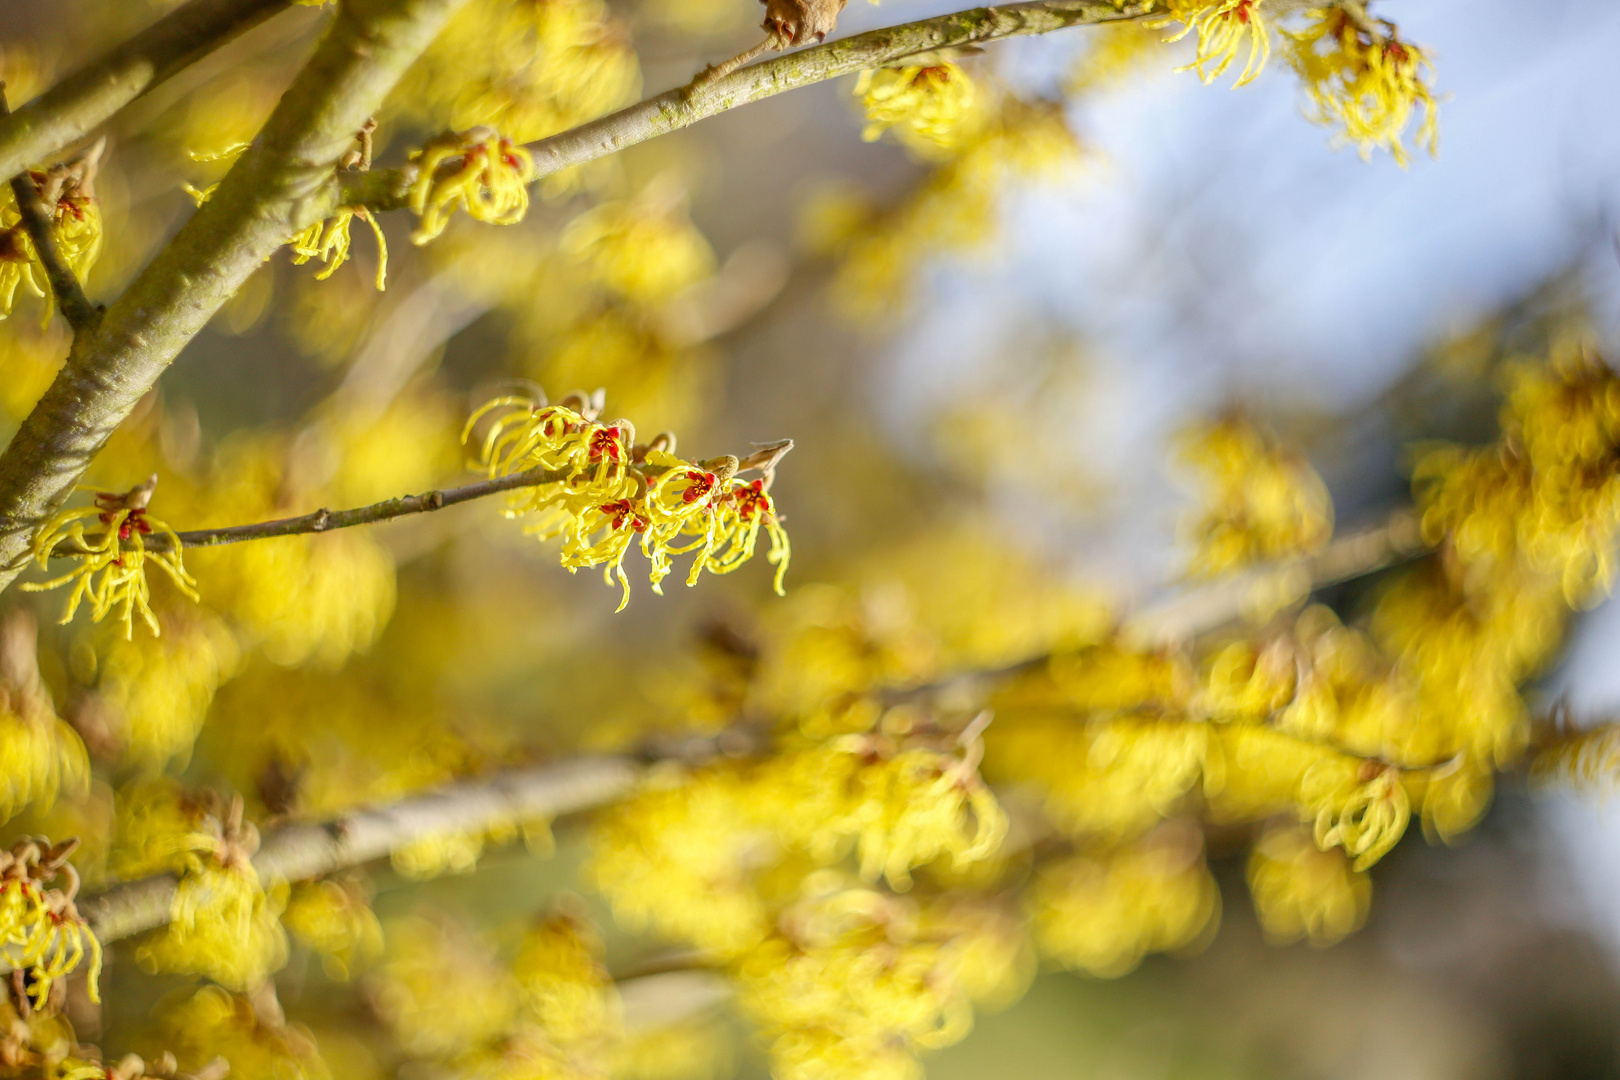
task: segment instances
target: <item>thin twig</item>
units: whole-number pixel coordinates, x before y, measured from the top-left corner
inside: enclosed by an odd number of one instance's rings
[[[52,158],[116,114],[120,109],[198,59],[290,5],[288,0],[191,0],[17,109],[10,117],[0,118],[0,178],[10,179],[36,163]]]
[[[322,509],[306,515],[238,526],[186,531],[178,534],[183,548],[209,547],[261,539],[322,532],[385,521],[404,516],[437,510],[503,492],[567,479],[570,471],[537,469],[452,488],[399,497],[358,508],[333,511]],[[156,551],[167,549],[155,534],[148,539],[149,548]]]
[[[100,318],[100,311],[88,298],[72,269],[61,254],[52,229],[52,213],[43,200],[30,172],[23,171],[10,180],[22,224],[29,236],[57,303],[76,335],[93,330]],[[0,120],[11,115],[4,91],[5,83],[0,80]]]
[[[983,7],[864,33],[801,50],[667,92],[581,126],[529,144],[538,179],[678,129],[739,106],[842,75],[887,65],[915,54],[1024,35],[1040,34],[1075,25],[1098,24],[1140,18],[1156,6],[1152,2],[1103,0],[1036,0],[998,7]],[[417,174],[413,166],[344,177],[343,205],[364,205],[377,210],[398,209],[408,205],[408,192]]]

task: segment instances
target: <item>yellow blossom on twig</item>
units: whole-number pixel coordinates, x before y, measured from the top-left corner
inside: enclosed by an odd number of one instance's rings
[[[906,66],[863,71],[853,93],[862,100],[867,120],[861,136],[867,142],[876,141],[886,131],[893,129],[907,145],[948,150],[956,146],[980,118],[978,90],[964,69],[949,60],[925,55]]]
[[[629,582],[622,563],[636,542],[650,564],[649,581],[658,593],[675,556],[696,552],[686,582],[692,586],[705,569],[718,574],[730,573],[753,557],[761,529],[772,539],[768,560],[777,567],[775,587],[779,595],[791,550],[769,490],[776,460],[792,446],[790,440],[765,447],[749,458],[749,466],[765,473],[760,480],[743,481],[735,475],[744,465],[733,456],[695,463],[673,455],[674,436],[662,433],[649,444],[636,444],[634,427],[627,419],[601,423],[602,398],[574,393],[554,405],[523,397],[498,397],[474,412],[462,436],[467,441],[482,418],[493,417],[481,442],[480,461],[492,479],[533,471],[550,474],[508,496],[508,517],[527,519],[525,531],[542,539],[562,537],[561,564],[571,571],[602,566],[605,583],[621,585],[621,611],[629,600]]]
[[[327,267],[316,275],[317,280],[327,280],[349,257],[351,244],[350,227],[353,219],[358,218],[366,222],[372,229],[379,247],[379,261],[376,279],[377,290],[384,291],[387,267],[387,249],[385,237],[375,217],[365,207],[344,207],[331,218],[315,222],[292,238],[289,245],[295,253],[293,261],[297,266],[313,260],[324,262]]]
[[[1259,76],[1269,59],[1271,50],[1270,31],[1261,11],[1262,0],[1170,0],[1168,18],[1155,25],[1165,25],[1169,20],[1180,21],[1184,27],[1166,41],[1179,41],[1195,31],[1197,35],[1197,53],[1194,62],[1176,70],[1197,72],[1202,82],[1211,83],[1225,73],[1247,42],[1249,50],[1246,64],[1233,87],[1245,86]]]
[[[1307,12],[1307,25],[1302,31],[1288,32],[1290,60],[1301,79],[1311,103],[1311,119],[1320,124],[1342,127],[1344,139],[1357,145],[1364,160],[1375,147],[1384,146],[1398,163],[1405,165],[1408,157],[1402,138],[1415,109],[1421,108],[1424,115],[1417,134],[1417,143],[1434,155],[1438,146],[1437,102],[1428,84],[1434,71],[1426,51],[1400,40],[1394,25],[1384,20],[1356,19],[1341,7],[1322,7]]]
[[[461,133],[449,133],[434,140],[412,155],[418,171],[409,196],[410,207],[421,219],[412,237],[413,243],[424,244],[440,235],[457,206],[477,221],[508,226],[522,220],[529,205],[527,186],[534,177],[534,162],[526,148],[503,137],[489,127],[480,126]]]
[[[155,636],[162,632],[150,604],[150,589],[145,575],[148,561],[162,569],[182,593],[194,601],[198,599],[195,582],[183,567],[180,540],[168,525],[148,514],[147,508],[158,478],[155,474],[147,481],[122,494],[99,492],[92,506],[63,509],[40,530],[33,541],[33,555],[43,569],[53,556],[62,555],[80,560],[72,570],[48,581],[22,585],[24,591],[45,591],[72,583],[62,623],[70,622],[83,600],[90,600],[93,621],[99,621],[115,611],[124,626],[126,639],[132,636],[133,617],[138,612]],[[168,539],[168,550],[154,552],[147,549],[145,537],[155,533]],[[102,531],[86,534],[86,522],[93,517]]]

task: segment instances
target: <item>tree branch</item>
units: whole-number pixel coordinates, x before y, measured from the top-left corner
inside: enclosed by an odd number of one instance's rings
[[[1418,519],[1412,511],[1404,509],[1393,514],[1383,523],[1334,540],[1318,553],[1288,562],[1262,566],[1219,580],[1193,586],[1135,613],[1124,623],[1123,634],[1138,641],[1155,644],[1189,640],[1237,620],[1268,589],[1293,589],[1304,593],[1361,577],[1426,553],[1432,549],[1423,539]]]
[[[90,331],[100,319],[100,312],[85,294],[73,271],[61,254],[52,229],[52,215],[29,172],[25,170],[13,177],[10,182],[23,226],[29,235],[56,301],[76,335]],[[0,81],[0,122],[10,115],[4,92],[4,83]]]
[[[399,517],[436,510],[511,490],[564,480],[570,475],[568,470],[537,469],[453,488],[399,497],[355,509],[331,511],[324,508],[302,516],[231,527],[185,531],[178,534],[183,548],[209,547],[245,541],[327,531],[390,520]],[[169,549],[166,541],[154,534],[145,540],[150,550],[161,551]],[[59,549],[58,554],[73,554]]]
[[[330,215],[338,206],[334,172],[362,125],[463,0],[346,0],[312,59],[288,89],[257,140],[236,162],[218,189],[106,313],[94,332],[76,337],[65,366],[0,457],[0,589],[11,583],[24,565],[32,536],[68,495],[102,445],[171,362],[254,270],[301,229]]]
[[[600,756],[579,758],[458,783],[380,808],[357,811],[328,822],[286,824],[267,833],[252,863],[265,882],[306,880],[382,857],[416,840],[440,833],[483,832],[500,825],[558,816],[600,806],[627,794],[638,780],[642,767],[630,757]],[[123,884],[78,903],[78,910],[103,944],[166,925],[179,881],[173,874],[163,874]]]
[[[1140,18],[1155,5],[1141,0],[1035,0],[1026,3],[978,8],[852,36],[752,65],[704,83],[678,88],[576,128],[529,144],[539,179],[686,126],[744,104],[849,73],[885,66],[922,52],[971,45],[1014,36],[1041,34],[1070,26],[1105,23]],[[417,169],[410,166],[344,177],[343,204],[386,210],[404,207]]]
[[[126,105],[209,52],[289,6],[289,0],[190,0],[113,50],[79,70],[0,121],[0,178],[11,178],[79,140]]]

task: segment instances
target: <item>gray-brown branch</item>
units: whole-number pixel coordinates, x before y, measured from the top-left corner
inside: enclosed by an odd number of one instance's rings
[[[132,101],[214,49],[289,6],[289,0],[191,0],[25,104],[8,117],[0,118],[0,178],[8,179],[48,159],[84,137]]]
[[[1041,34],[1071,26],[1104,23],[1140,18],[1155,5],[1137,0],[1117,4],[1112,0],[1036,0],[1024,3],[974,9],[869,32],[815,46],[667,92],[571,130],[529,144],[538,179],[684,127],[736,107],[838,76],[889,65],[922,52],[972,45],[1015,36]],[[343,203],[383,210],[404,207],[417,170],[411,165],[401,169],[377,170],[347,179]]]
[[[642,767],[629,757],[583,757],[462,782],[380,808],[357,811],[327,822],[286,824],[267,832],[252,864],[265,882],[307,880],[379,859],[417,840],[440,834],[486,832],[495,827],[587,810],[621,798],[634,787]],[[79,911],[104,945],[167,924],[179,881],[170,873],[122,884],[78,902]]]

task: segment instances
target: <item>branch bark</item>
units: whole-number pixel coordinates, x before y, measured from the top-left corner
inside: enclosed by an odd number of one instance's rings
[[[30,174],[24,171],[10,181],[22,223],[36,251],[56,303],[76,335],[92,331],[101,314],[84,292],[82,286],[62,255],[52,231],[51,216]],[[4,102],[0,99],[0,110],[4,110]]]
[[[579,758],[459,783],[376,809],[358,811],[328,822],[287,824],[267,833],[252,863],[265,882],[306,880],[378,859],[411,842],[433,834],[486,831],[499,825],[567,814],[600,806],[626,795],[638,780],[642,767],[629,757],[604,756]],[[167,924],[179,879],[167,874],[126,883],[78,903],[78,909],[103,945]]]
[[[10,584],[23,567],[32,536],[72,489],[95,454],[189,340],[260,265],[300,229],[331,214],[338,205],[334,171],[361,126],[463,0],[349,0],[340,7],[331,30],[281,100],[255,144],[242,155],[215,193],[107,312],[93,333],[78,336],[61,372],[0,457],[0,589]]]
[[[289,6],[289,0],[191,0],[113,50],[79,70],[0,121],[0,177],[9,179],[79,140],[131,102],[214,49]]]
[[[686,126],[744,104],[849,73],[885,66],[922,52],[977,44],[1009,37],[1047,33],[1065,27],[1136,19],[1154,6],[1141,0],[1035,0],[1026,3],[978,8],[852,36],[751,65],[699,85],[678,88],[586,124],[528,145],[539,179]],[[343,203],[383,210],[403,208],[416,173],[414,165],[398,169],[376,170],[345,179]]]

